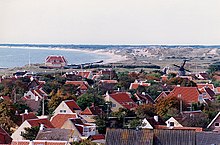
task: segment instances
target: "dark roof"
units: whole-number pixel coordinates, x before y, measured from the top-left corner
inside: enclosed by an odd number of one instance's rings
[[[195,131],[191,130],[160,130],[156,129],[152,130],[145,129],[141,130],[123,129],[107,129],[106,138],[106,145],[154,145],[195,145],[196,143],[196,135]]]
[[[12,140],[12,139],[8,133],[1,127],[0,128],[0,144],[10,144]]]
[[[98,134],[96,135],[90,135],[87,139],[92,141],[97,140],[102,140],[103,139],[104,140],[105,139],[105,135],[103,134]]]
[[[153,130],[141,130],[123,129],[108,129],[106,135],[106,145],[153,145]]]
[[[143,94],[136,93],[135,96],[138,100],[141,99],[139,100],[143,100],[147,101],[152,104],[155,104],[154,100],[152,98],[149,94],[146,93],[145,95]]]
[[[213,145],[215,144],[217,144],[215,145],[220,144],[220,133],[212,132],[197,132],[196,135],[196,141],[198,145],[209,145],[213,144]]]
[[[81,110],[81,109],[74,100],[66,100],[64,101],[69,108],[69,110],[70,108],[72,112],[75,112],[75,110]]]
[[[46,128],[54,128],[54,127],[50,121],[48,119],[44,118],[45,119],[28,119],[27,121],[32,127],[39,126],[41,125],[39,124],[43,124]]]
[[[195,145],[196,143],[196,135],[195,131],[189,130],[162,130],[154,129],[154,144],[159,145]]]
[[[44,129],[39,131],[37,136],[35,140],[54,140],[65,141],[69,141],[69,138],[71,138],[73,134],[73,131],[69,129],[65,129],[51,128],[46,128]]]

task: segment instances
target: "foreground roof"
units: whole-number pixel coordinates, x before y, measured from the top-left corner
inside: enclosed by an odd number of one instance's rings
[[[71,118],[77,118],[77,115],[75,114],[58,114],[54,116],[53,117],[51,120],[51,122],[55,128],[61,128],[66,121]]]

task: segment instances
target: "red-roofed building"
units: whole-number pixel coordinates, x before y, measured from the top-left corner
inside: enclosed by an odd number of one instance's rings
[[[86,123],[82,120],[80,118],[76,118],[74,119],[68,119],[61,128],[67,129],[71,129],[74,130],[73,136],[76,136],[82,139],[86,139],[91,135],[95,135],[97,131],[96,130],[96,125],[92,123]]]
[[[29,128],[39,126],[42,124],[45,126],[43,127],[50,128],[54,128],[54,127],[50,121],[48,119],[44,118],[45,119],[29,119],[23,122],[11,136],[13,140],[23,140],[23,136],[22,138],[21,133],[25,131],[24,128]]]
[[[81,76],[83,78],[92,79],[93,75],[92,71],[77,71],[74,73],[78,76]]]
[[[102,115],[104,113],[101,108],[97,107],[99,106],[94,106],[94,105],[93,103],[91,107],[87,107],[85,110],[80,113],[80,116],[85,120],[88,122],[95,122],[95,121],[94,117],[98,115]]]
[[[135,83],[131,83],[129,89],[131,90],[132,89],[136,89],[140,86],[147,87],[151,85],[150,83],[146,83],[142,81],[138,82],[138,81],[133,82]]]
[[[89,86],[89,84],[85,81],[66,81],[65,85],[66,84],[70,84],[71,85],[78,86],[78,90],[79,88],[81,92],[84,93],[88,90]]]
[[[198,91],[197,87],[180,87],[178,86],[176,87],[169,93],[167,97],[175,97],[179,98],[184,101],[184,102],[188,104],[200,102],[203,102],[203,97],[201,93],[200,95],[199,89]]]
[[[203,91],[205,88],[209,88],[213,91],[215,91],[214,85],[212,84],[197,84],[197,89],[198,87],[199,91]]]
[[[48,56],[45,61],[45,66],[49,67],[50,68],[61,68],[67,65],[67,60],[63,57],[65,56],[60,56],[50,55],[52,56]]]
[[[130,110],[131,108],[131,110],[136,108],[138,106],[131,98],[131,97],[130,93],[124,92],[119,92],[111,94],[106,93],[105,97],[105,101],[109,101],[112,102],[112,109],[111,107],[112,111],[114,111],[115,112],[119,110],[119,108],[125,108]]]
[[[25,113],[20,114],[17,116],[18,118],[16,123],[19,127],[25,120],[32,119],[37,119],[39,118],[35,115],[36,114],[32,112],[28,112],[28,110],[25,110]]]
[[[161,99],[167,97],[167,95],[171,92],[168,92],[162,91],[155,100],[155,102],[157,102]]]
[[[89,140],[98,144],[105,144],[105,135],[103,134],[98,134],[96,135],[92,135],[88,137],[88,141]]]
[[[0,128],[0,144],[10,144],[12,140],[12,139],[8,133],[1,127]]]
[[[0,100],[12,101],[11,100],[9,96],[0,96]]]
[[[55,128],[61,128],[65,122],[66,121],[69,119],[74,118],[78,118],[77,114],[56,114],[58,115],[54,115],[51,119],[51,122]]]
[[[137,100],[139,105],[144,104],[154,104],[155,103],[153,99],[152,99],[150,95],[144,92],[141,93],[143,94],[135,93],[134,96]]]
[[[54,115],[61,114],[77,114],[81,112],[81,109],[74,100],[64,100],[66,101],[62,101],[58,107],[54,110]]]

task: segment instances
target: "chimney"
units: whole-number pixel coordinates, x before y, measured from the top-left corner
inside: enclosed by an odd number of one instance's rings
[[[154,116],[154,119],[157,123],[159,120],[158,116]]]
[[[91,107],[95,107],[94,102],[93,104],[92,102]]]
[[[117,91],[120,92],[120,89],[119,86]]]
[[[146,95],[145,92],[141,92],[143,93],[141,94],[145,96]]]
[[[40,124],[40,126],[39,130],[42,131],[44,130],[44,125],[42,124]]]
[[[179,83],[177,86],[178,87],[180,87]]]
[[[25,114],[28,114],[28,109],[25,109]]]

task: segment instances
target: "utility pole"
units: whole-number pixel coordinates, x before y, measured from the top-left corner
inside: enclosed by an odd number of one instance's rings
[[[45,107],[44,109],[44,98],[45,96],[43,94],[42,106],[42,116],[44,116],[45,112],[44,111]]]

